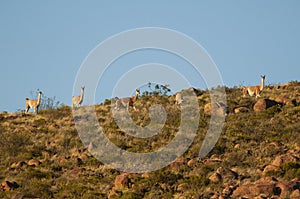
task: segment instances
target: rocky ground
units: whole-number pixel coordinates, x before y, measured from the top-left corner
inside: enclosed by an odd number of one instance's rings
[[[208,91],[202,91],[195,88],[200,108],[200,120],[197,135],[189,149],[184,155],[165,168],[155,171],[141,174],[121,172],[100,162],[90,154],[89,150],[84,147],[75,127],[71,110],[67,105],[54,110],[44,110],[38,115],[19,113],[0,113],[0,198],[300,198],[300,82],[291,82],[284,85],[272,85],[267,87],[258,99],[254,97],[242,97],[242,92],[240,88],[226,88],[227,98],[227,104],[211,104]],[[130,113],[135,123],[141,126],[146,126],[150,120],[147,107],[154,101],[163,105],[168,115],[166,123],[162,131],[155,136],[144,140],[131,137],[117,127],[111,113],[110,100],[106,100],[105,104],[96,105],[98,121],[105,131],[106,136],[117,146],[132,152],[150,152],[156,150],[170,142],[176,133],[180,123],[180,109],[174,103],[174,96],[167,98],[161,97],[143,96],[135,103],[136,111],[130,109]],[[210,120],[210,113],[227,114],[221,136],[212,151],[205,158],[199,158],[198,154]],[[87,114],[74,119],[82,121],[90,119]]]

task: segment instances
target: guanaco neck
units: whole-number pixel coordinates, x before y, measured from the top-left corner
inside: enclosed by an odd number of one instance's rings
[[[82,101],[84,96],[84,88],[81,89],[80,101]]]
[[[262,76],[261,81],[260,90],[261,92],[264,88],[264,78]]]
[[[140,93],[136,92],[134,97],[132,98],[132,102],[135,102],[137,99],[139,94]]]
[[[41,93],[38,94],[37,105],[40,105],[41,97]]]

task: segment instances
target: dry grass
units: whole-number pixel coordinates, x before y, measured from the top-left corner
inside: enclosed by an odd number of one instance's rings
[[[0,198],[108,198],[164,198],[179,197],[183,196],[209,198],[213,192],[221,193],[224,188],[224,181],[217,183],[211,183],[208,177],[220,167],[236,170],[241,175],[249,181],[254,181],[262,177],[262,173],[257,172],[272,162],[276,156],[292,151],[299,155],[300,147],[300,106],[300,86],[298,82],[293,82],[285,89],[268,86],[261,96],[274,99],[279,95],[284,95],[294,100],[296,104],[276,107],[257,113],[252,110],[257,99],[251,97],[243,98],[241,90],[236,88],[227,88],[227,103],[229,112],[219,141],[207,157],[201,160],[197,158],[201,144],[206,132],[209,123],[210,117],[203,114],[203,107],[210,99],[207,91],[199,92],[198,101],[201,110],[198,133],[193,143],[184,155],[185,162],[173,164],[163,169],[145,174],[130,174],[131,185],[112,194],[115,179],[120,172],[104,165],[90,155],[83,145],[77,133],[70,108],[65,106],[54,110],[40,111],[39,115],[16,113],[12,114],[0,113],[0,181],[9,180],[17,182],[21,187],[7,192],[0,192]],[[113,119],[109,99],[102,105],[95,106],[99,123],[103,128],[107,137],[118,146],[132,152],[146,152],[155,151],[169,143],[175,135],[180,124],[180,109],[174,103],[174,98],[158,97],[154,99],[148,96],[143,96],[135,105],[138,111],[130,110],[131,117],[135,123],[141,126],[149,125],[150,120],[148,111],[151,104],[155,102],[164,106],[167,114],[166,123],[158,134],[152,137],[144,139],[132,137],[121,130]],[[283,163],[279,172],[268,172],[267,175],[282,179],[291,179],[300,176],[299,162]],[[39,160],[41,164],[37,166],[29,166],[25,164],[19,167],[11,167],[16,163],[23,162],[27,163],[30,159]],[[246,113],[233,114],[236,107],[247,107],[250,111]],[[225,183],[235,185],[241,183],[242,179],[229,179]],[[81,120],[89,120],[88,115],[76,119]],[[186,165],[189,160],[195,160],[194,165]],[[85,110],[81,108],[82,115],[86,114]]]

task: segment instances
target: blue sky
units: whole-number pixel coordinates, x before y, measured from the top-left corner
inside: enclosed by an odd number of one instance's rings
[[[39,1],[35,0],[19,1],[0,1],[0,60],[2,93],[0,99],[0,111],[7,111],[12,112],[20,109],[24,109],[26,97],[30,97],[30,92],[39,89],[48,97],[54,97],[62,103],[70,105],[74,81],[80,66],[91,51],[101,42],[111,36],[130,29],[146,27],[159,27],[173,29],[187,35],[195,40],[204,47],[216,64],[226,86],[259,84],[260,74],[266,74],[266,84],[283,83],[299,79],[300,69],[298,60],[300,49],[300,2],[296,0],[281,1],[277,0],[227,1],[129,1],[73,1],[69,0],[61,1]],[[153,53],[145,53],[139,56],[138,61],[131,59],[135,65],[152,61],[151,55],[156,56],[155,61],[168,58],[168,56],[158,56]],[[106,93],[97,93],[96,101],[102,102],[104,98],[111,97]],[[204,85],[195,81],[192,85],[205,89]],[[172,65],[173,61],[168,62]]]

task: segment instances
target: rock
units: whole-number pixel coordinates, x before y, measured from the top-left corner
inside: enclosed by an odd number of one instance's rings
[[[275,101],[278,103],[286,105],[294,105],[294,101],[289,98],[290,97],[284,96],[280,96],[276,97]]]
[[[264,175],[268,174],[266,173],[270,171],[275,171],[279,170],[279,167],[274,165],[269,165],[265,167],[263,171],[263,175]]]
[[[214,183],[219,183],[222,179],[221,175],[218,173],[216,172],[212,174],[209,178],[210,181]]]
[[[28,161],[27,164],[29,166],[38,166],[42,163],[41,162],[37,160],[32,159]]]
[[[187,162],[187,164],[189,167],[193,167],[197,162],[197,159],[195,158],[190,160]]]
[[[216,102],[214,103],[209,103],[204,106],[204,114],[209,115],[226,115],[227,113],[227,108],[225,104],[221,103],[216,103]]]
[[[181,158],[178,158],[169,165],[169,166],[171,170],[175,170],[187,163],[188,159],[183,157],[179,157]]]
[[[297,189],[293,191],[290,196],[291,199],[296,198],[294,199],[299,198],[300,198],[300,190],[298,189]]]
[[[183,192],[187,190],[188,190],[189,186],[189,184],[187,183],[182,183],[178,185],[177,190],[178,191]]]
[[[275,195],[279,195],[281,199],[282,198],[287,198],[290,194],[288,184],[287,184],[283,182],[280,182],[276,184],[274,189],[274,193]]]
[[[233,187],[231,186],[226,186],[222,191],[222,195],[228,197],[232,194],[233,190]]]
[[[253,198],[262,194],[269,196],[273,195],[274,185],[270,184],[251,184],[247,185],[244,185],[237,187],[238,188],[234,190],[231,196],[233,198],[241,198],[239,197],[246,198]]]
[[[285,154],[283,155],[277,156],[271,164],[278,167],[282,164],[288,162],[296,162],[300,160],[295,156],[294,156],[291,154]]]
[[[23,166],[27,164],[23,161],[21,161],[19,162],[14,163],[9,167],[12,169],[19,169]]]
[[[221,196],[217,193],[213,193],[215,194],[211,196],[210,199],[219,199],[220,197]]]
[[[233,198],[240,198],[238,197],[247,198],[253,198],[261,196],[265,196],[265,198],[290,198],[290,195],[295,192],[295,196],[298,192],[294,190],[299,190],[300,186],[300,182],[299,179],[295,179],[288,182],[278,182],[277,179],[269,177],[265,177],[257,181],[252,184],[243,185],[238,187],[233,192],[231,196]]]
[[[239,107],[234,109],[234,113],[238,114],[239,113],[245,113],[251,111],[246,107]]]
[[[268,109],[268,108],[281,104],[273,100],[267,99],[259,99],[255,104],[253,108],[254,111],[257,112]]]
[[[225,181],[229,181],[238,179],[238,173],[232,170],[227,168],[219,167],[217,170],[217,174],[218,172],[221,176],[223,180],[223,181],[227,182]]]
[[[19,187],[19,186],[16,182],[12,181],[14,182],[7,181],[5,181],[1,183],[0,191],[7,191],[15,189]]]
[[[115,182],[114,188],[116,189],[119,189],[127,187],[129,187],[130,181],[130,180],[128,176],[128,174],[124,173],[122,174],[121,174],[117,176],[116,175]]]

